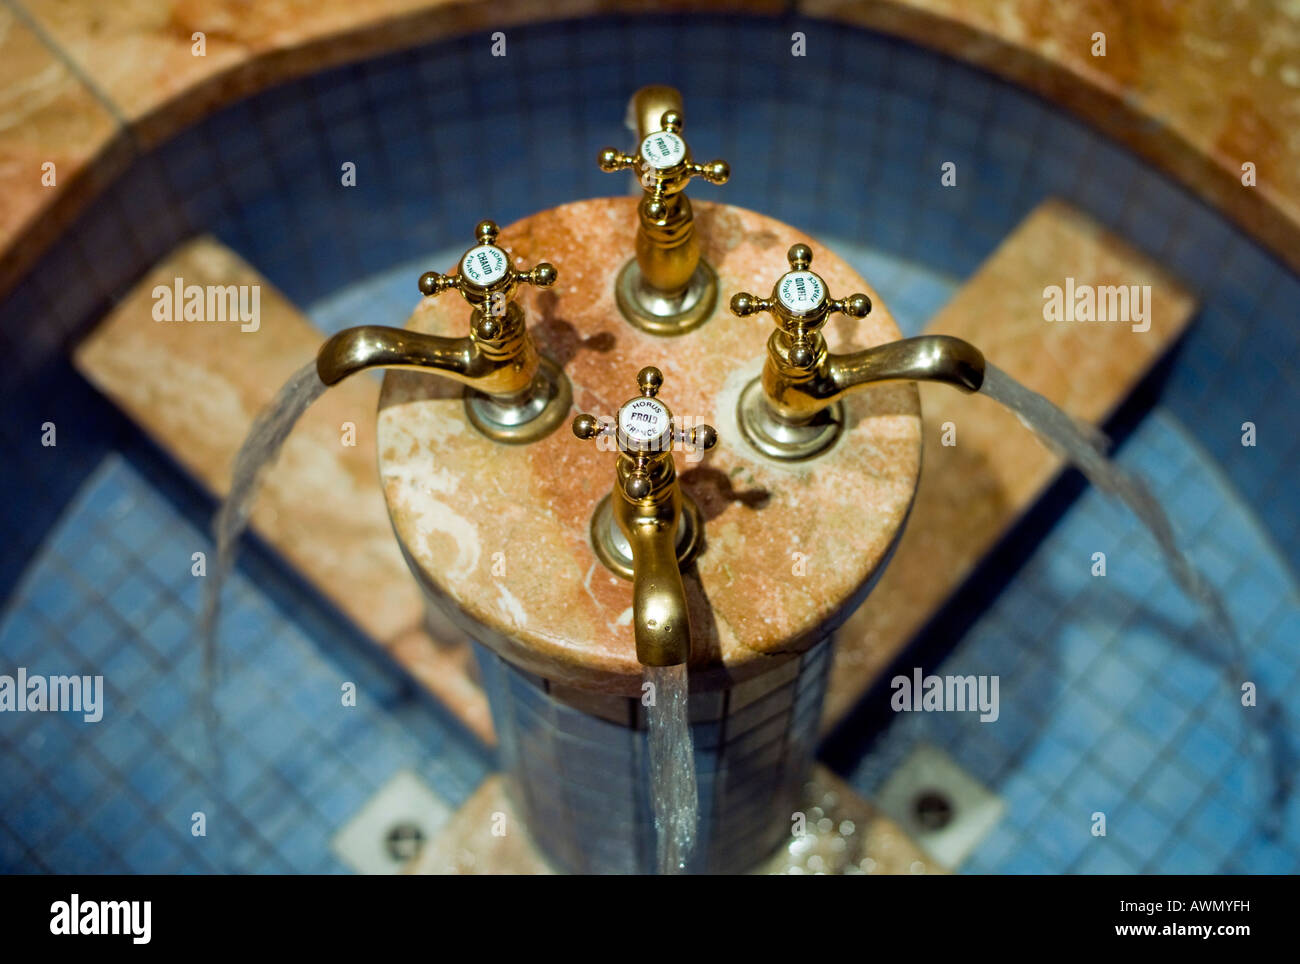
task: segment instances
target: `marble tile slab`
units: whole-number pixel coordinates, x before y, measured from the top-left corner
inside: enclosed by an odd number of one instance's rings
[[[131,154],[116,118],[96,94],[10,5],[0,5],[0,185],[0,292],[7,290],[71,221],[86,200],[95,196],[124,168]]]

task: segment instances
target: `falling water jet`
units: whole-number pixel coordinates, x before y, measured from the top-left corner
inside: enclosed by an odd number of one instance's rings
[[[294,373],[271,402],[255,419],[234,460],[230,488],[214,519],[213,534],[216,546],[216,558],[209,577],[205,580],[199,630],[202,649],[206,728],[214,775],[219,779],[222,758],[218,738],[219,716],[216,703],[217,671],[217,637],[221,591],[232,566],[239,538],[247,527],[250,512],[266,471],[275,461],[289,434],[305,410],[324,392],[327,387],[318,375],[316,362],[312,361]]]
[[[1153,536],[1173,578],[1185,595],[1201,607],[1215,633],[1227,643],[1229,652],[1222,668],[1234,688],[1247,678],[1245,649],[1218,590],[1196,570],[1179,547],[1169,518],[1147,485],[1107,458],[1108,438],[1092,426],[1079,422],[1057,406],[992,365],[986,364],[980,392],[1009,409],[1050,449],[1075,466],[1094,486],[1124,503]],[[1270,774],[1272,811],[1270,819],[1275,821],[1288,794],[1290,778],[1286,770],[1287,748],[1282,741],[1282,728],[1275,725],[1275,708],[1257,704],[1258,725],[1270,747],[1272,766]],[[1240,749],[1249,751],[1249,732],[1244,732]]]
[[[695,844],[698,824],[698,796],[692,737],[689,722],[688,673],[685,663],[667,666],[646,666],[644,679],[652,685],[653,700],[647,708],[653,813],[657,842],[657,861],[660,874],[680,874],[687,870]]]

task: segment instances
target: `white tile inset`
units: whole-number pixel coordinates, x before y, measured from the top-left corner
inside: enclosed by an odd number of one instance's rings
[[[922,743],[917,745],[887,780],[876,798],[876,803],[889,816],[899,823],[919,846],[945,866],[956,870],[1001,819],[1005,808],[1004,802],[972,777],[946,754],[930,744]]]
[[[331,848],[341,861],[358,873],[372,875],[396,874],[416,856],[423,847],[449,819],[452,809],[410,770],[404,770],[397,773],[361,807],[358,811],[331,839]]]

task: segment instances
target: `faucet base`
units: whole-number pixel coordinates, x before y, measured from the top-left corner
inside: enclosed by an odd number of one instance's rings
[[[830,449],[841,435],[844,427],[844,415],[842,403],[836,402],[819,412],[807,424],[793,424],[780,419],[767,402],[761,379],[756,377],[743,389],[737,405],[737,420],[743,436],[758,451],[771,458],[784,461],[799,461],[813,458]]]
[[[590,527],[590,538],[593,549],[600,560],[609,570],[630,581],[634,575],[631,546],[614,518],[611,507],[611,495],[606,495],[598,504],[593,514]],[[679,567],[684,569],[702,549],[703,521],[699,510],[693,499],[683,492],[681,517],[677,534],[677,558]]]
[[[542,354],[532,385],[523,401],[515,404],[504,403],[492,396],[470,389],[466,389],[465,406],[468,419],[480,432],[496,441],[509,444],[522,444],[536,441],[550,434],[568,417],[572,404],[572,389],[568,378],[555,362]]]
[[[712,315],[717,299],[717,275],[702,257],[685,289],[680,295],[670,298],[656,292],[645,284],[637,259],[632,259],[621,269],[615,284],[616,301],[621,312],[630,324],[651,334],[665,336],[684,334],[698,327]]]

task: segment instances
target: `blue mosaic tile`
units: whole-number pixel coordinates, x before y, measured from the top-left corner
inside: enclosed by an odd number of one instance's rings
[[[1092,846],[1086,849],[1080,861],[1071,869],[1076,872],[1084,874],[1109,875],[1131,875],[1139,872],[1139,867],[1130,854],[1126,853],[1118,846],[1107,838],[1095,838]]]
[[[75,842],[93,830],[112,852],[102,864],[135,870],[201,872],[231,865],[177,845],[178,832],[157,833],[145,807],[177,807],[173,819],[188,819],[190,800],[207,796],[197,782],[201,773],[158,747],[165,741],[206,767],[207,752],[189,680],[159,686],[160,658],[183,658],[188,669],[198,668],[198,654],[193,649],[193,609],[177,608],[142,569],[129,572],[124,592],[108,595],[119,607],[137,612],[147,599],[164,606],[158,617],[130,627],[89,610],[66,630],[85,646],[115,642],[118,646],[104,668],[110,692],[128,693],[128,702],[139,707],[134,716],[117,714],[110,702],[101,725],[43,725],[18,747],[34,763],[53,758],[72,758],[76,765],[60,769],[47,806],[19,811],[13,824],[24,839],[55,839],[58,825],[70,836],[49,849],[56,868],[93,868],[91,847],[76,849]],[[354,767],[326,769],[323,779],[314,773],[333,756],[343,760],[336,745],[316,744],[315,752],[287,763],[305,723],[286,724],[286,711],[260,698],[245,716],[222,709],[226,724],[240,718],[257,749],[242,740],[230,741],[223,761],[226,790],[239,799],[255,787],[271,787],[273,824],[280,827],[297,794],[292,784],[266,780],[267,766],[285,769],[312,789],[313,806],[324,815],[311,823],[319,843],[326,838],[322,826],[338,826],[365,800]],[[258,659],[259,669],[276,674],[271,678],[308,680],[290,694],[299,711],[311,708],[311,684],[326,687],[314,695],[337,699],[333,678],[383,679],[385,673],[372,668],[327,672],[313,643],[284,633],[284,620],[266,601],[240,607],[241,617],[228,620],[225,631],[278,639],[272,655]],[[65,525],[86,529],[88,520],[125,510],[124,498],[156,502],[140,511],[168,520],[167,501],[121,461],[99,473]],[[376,777],[390,773],[396,761],[435,745],[454,756],[457,736],[421,742],[410,735],[422,729],[439,731],[425,712],[403,704],[404,739],[391,739],[397,731],[366,728],[358,731],[372,742],[355,752]],[[320,849],[305,846],[306,830],[298,830],[287,843],[263,844],[244,865],[308,871],[321,865]],[[98,591],[95,582],[70,584],[64,567],[36,565],[28,584],[41,587],[42,598],[83,598]],[[34,604],[6,615],[3,653],[15,652],[17,638],[30,636],[35,625],[57,641],[64,632],[41,617]],[[140,542],[139,556],[147,556],[159,546],[183,560],[179,550],[205,541],[178,517],[154,531],[153,545]],[[455,790],[462,793],[475,768],[459,766],[452,771]],[[257,599],[237,575],[233,587],[236,598]],[[80,815],[66,808],[92,802],[97,795],[108,800]],[[93,746],[103,762],[98,766],[80,753]],[[401,685],[389,684],[385,697],[395,699]],[[85,575],[105,579],[111,570],[90,570]],[[266,846],[282,846],[282,853],[270,854]],[[62,652],[78,652],[69,641]],[[479,758],[477,779],[486,772]]]
[[[1170,869],[1166,872],[1181,874],[1211,874],[1217,872],[1222,862],[1222,855],[1207,849],[1203,842],[1196,842],[1186,839],[1178,839],[1172,841],[1168,850],[1163,856],[1163,864]]]
[[[1230,855],[1213,841],[1245,838],[1269,811],[1261,795],[1269,759],[1260,741],[1242,728],[1241,712],[1225,679],[1222,646],[1190,639],[1205,630],[1190,602],[1172,589],[1150,547],[1114,553],[1108,580],[1081,584],[1090,603],[1082,622],[1099,628],[1088,632],[1069,619],[1035,644],[1066,657],[1085,638],[1099,654],[1075,675],[1057,707],[1040,697],[1056,675],[1043,660],[1004,682],[1003,699],[1015,699],[1020,713],[1039,703],[1049,722],[1039,741],[1003,768],[985,772],[1009,806],[1008,826],[1024,834],[1023,847],[1036,854],[1029,863],[1051,853],[1052,830],[1038,824],[1038,815],[1053,812],[1047,801],[1052,788],[1077,806],[1087,806],[1090,785],[1103,788],[1113,838],[1122,826],[1143,828],[1118,848],[1085,848],[1072,868],[1081,872],[1171,871],[1222,863]],[[1216,493],[1222,524],[1212,527],[1178,526],[1197,535],[1192,554],[1199,560],[1216,531],[1230,525],[1236,535],[1221,552],[1219,578],[1255,579],[1275,593],[1295,584],[1261,545],[1221,479],[1204,467],[1202,454],[1185,446],[1176,460],[1182,470],[1160,483],[1174,488],[1195,474],[1201,487]],[[1098,512],[1091,493],[1079,500],[1028,564],[1028,570],[975,625],[939,672],[960,671],[963,656],[976,641],[991,638],[980,629],[988,621],[1014,622],[1018,605],[1035,606],[1043,594],[1016,588],[1035,586],[1054,566],[1037,560],[1047,552],[1077,551],[1079,524],[1124,530],[1127,545],[1134,524],[1119,511]],[[1180,431],[1163,416],[1146,422],[1120,452],[1121,462],[1140,444],[1143,464],[1151,463],[1148,452],[1161,451],[1166,462],[1179,447]],[[1138,610],[1100,606],[1106,592],[1133,593],[1129,580],[1140,557],[1168,593],[1137,587]],[[998,872],[1014,872],[1025,864],[1012,859],[976,860],[970,866]],[[1192,499],[1176,508],[1175,525],[1203,509]],[[1205,780],[1219,781],[1224,800],[1201,799]],[[1200,842],[1175,851],[1164,843],[1171,835]],[[1239,760],[1236,743],[1249,736],[1251,749]],[[1076,767],[1071,762],[1086,754],[1097,762]],[[921,732],[939,732],[944,724],[927,722]],[[1248,651],[1263,641],[1251,633],[1246,638]],[[998,846],[1003,855],[1015,849],[1003,839]],[[1089,714],[1076,702],[1087,692]],[[1267,577],[1250,575],[1272,565]]]
[[[1069,865],[1079,858],[1094,839],[1091,832],[1092,822],[1088,811],[1068,811],[1057,808],[1050,808],[1036,818],[1034,840],[1038,847],[1058,865]]]
[[[1262,837],[1256,839],[1239,854],[1234,856],[1225,868],[1225,872],[1264,874],[1293,875],[1300,871],[1300,860],[1295,859],[1294,854],[1276,846],[1275,842]]]
[[[53,843],[46,856],[51,866],[60,867],[65,874],[101,874],[107,872],[123,872],[127,868],[117,866],[117,860],[114,855],[83,829],[75,826],[70,833]],[[0,867],[5,866],[4,844],[0,842]],[[21,867],[24,862],[20,856],[14,856],[12,867]]]
[[[1059,865],[1057,860],[1034,847],[1026,843],[1022,840],[1019,846],[998,866],[997,873],[1017,875],[1038,875],[1052,873]]]
[[[1158,854],[1165,854],[1170,843],[1178,839],[1173,822],[1151,811],[1139,801],[1130,801],[1108,816],[1107,825],[1107,836],[1119,843],[1145,865]]]

